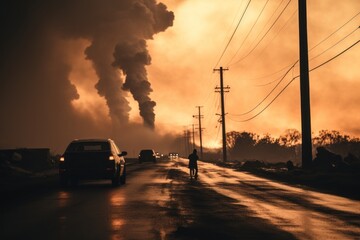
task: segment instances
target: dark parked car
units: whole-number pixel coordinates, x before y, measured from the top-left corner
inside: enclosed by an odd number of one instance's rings
[[[127,155],[126,151],[121,152],[112,139],[83,139],[81,140],[73,140],[68,146],[65,152],[60,159],[59,168],[60,183],[63,185],[67,185],[70,180],[75,185],[79,179],[109,179],[112,181],[112,185],[116,186],[120,184],[125,184],[126,180],[126,171],[125,160],[123,156]]]
[[[150,149],[144,149],[140,151],[138,161],[139,159],[139,163],[146,162],[146,161],[150,161],[155,163],[156,161],[156,154],[154,150]]]

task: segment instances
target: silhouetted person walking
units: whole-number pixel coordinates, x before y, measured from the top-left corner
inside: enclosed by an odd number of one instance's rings
[[[192,180],[193,176],[196,180],[198,176],[198,170],[197,161],[199,158],[197,154],[197,150],[195,148],[192,153],[188,156],[189,161],[190,177]]]

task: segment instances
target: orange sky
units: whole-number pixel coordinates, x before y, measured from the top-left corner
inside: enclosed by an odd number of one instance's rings
[[[148,42],[153,64],[148,67],[149,77],[154,89],[152,95],[157,103],[156,110],[157,128],[181,131],[191,128],[191,124],[198,122],[192,116],[198,112],[195,106],[202,106],[205,145],[215,145],[220,143],[221,139],[220,127],[216,113],[220,113],[219,102],[219,94],[214,92],[215,86],[219,85],[219,74],[212,71],[242,14],[248,1],[225,1],[217,0],[207,1],[199,0],[183,1],[165,0],[164,2],[175,15],[174,26],[155,36],[154,40]],[[269,18],[281,1],[270,1],[240,50],[238,50],[265,3],[265,1],[252,1],[229,46],[218,66],[229,67],[224,76],[225,84],[230,86],[230,92],[226,94],[227,131],[249,131],[261,134],[269,133],[276,136],[291,128],[300,129],[299,79],[295,80],[286,90],[267,110],[251,121],[239,122],[253,116],[266,106],[288,81],[299,73],[298,65],[292,70],[269,98],[251,113],[241,116],[236,116],[251,109],[261,101],[275,85],[277,81],[298,58],[297,1],[292,1],[274,26],[255,50],[242,61],[236,64],[236,61],[246,55],[254,42],[260,39],[288,1],[283,2],[272,18]],[[326,65],[310,73],[311,106],[312,118],[312,130],[316,135],[320,129],[338,130],[351,136],[360,136],[360,120],[359,107],[360,71],[359,44],[350,50]],[[354,16],[360,12],[360,2],[356,0],[333,1],[308,1],[308,41],[310,49],[334,32]],[[359,40],[360,31],[355,29],[359,26],[360,14],[309,53],[309,58],[317,57],[310,61],[309,66],[312,68],[326,61]],[[333,47],[332,46],[353,31],[351,35]],[[258,86],[272,81],[276,82],[265,86]]]
[[[202,106],[204,134],[204,146],[219,146],[221,139],[221,127],[219,123],[220,103],[219,93],[214,92],[214,88],[219,85],[219,74],[212,71],[220,57],[243,12],[248,1],[225,1],[218,0],[206,1],[200,0],[182,1],[162,0],[175,15],[174,26],[155,36],[148,44],[153,63],[147,67],[150,81],[154,90],[151,96],[157,102],[156,111],[156,132],[183,132],[199,122],[192,116],[198,114],[196,106]],[[286,5],[285,0],[275,12],[281,1],[269,1],[250,34],[248,34],[266,1],[252,1],[228,48],[217,67],[222,66],[230,69],[224,73],[225,85],[230,85],[230,92],[226,94],[227,131],[246,131],[277,136],[290,128],[300,129],[299,79],[297,78],[273,104],[261,114],[252,120],[243,122],[261,111],[291,79],[299,74],[298,64],[288,74],[279,86],[259,107],[247,114],[241,115],[254,107],[267,95],[289,68],[298,58],[298,40],[297,1],[292,1],[277,22],[260,43],[245,59],[239,62],[256,44]],[[358,93],[360,72],[359,46],[355,46],[343,55],[322,67],[310,73],[311,90],[312,131],[316,134],[323,129],[338,130],[351,136],[360,136],[360,118],[359,109],[360,97]],[[310,61],[309,66],[313,68],[341,52],[359,39],[360,33],[357,29],[360,18],[360,2],[356,0],[335,1],[308,1],[308,41],[310,49],[326,38],[353,17],[351,21],[325,41],[309,52]],[[72,80],[76,85],[81,97],[73,103],[76,108],[91,115],[95,118],[106,114],[105,102],[87,82],[82,86],[81,75],[85,74],[87,79],[92,78],[91,84],[97,83],[97,77],[89,62],[83,58],[83,51],[89,43],[85,41],[78,41],[80,47],[74,56]],[[130,115],[132,121],[141,122],[135,103],[129,95],[128,99],[132,107]],[[355,30],[350,36],[337,44],[341,39]]]
[[[0,59],[1,94],[0,109],[2,113],[0,147],[41,147],[48,146],[59,152],[63,151],[67,143],[74,138],[93,137],[112,137],[133,152],[151,145],[169,147],[167,143],[180,139],[174,134],[181,134],[199,122],[192,116],[198,114],[196,106],[201,106],[204,146],[219,146],[221,141],[221,127],[219,123],[220,104],[219,94],[214,91],[219,84],[219,72],[213,73],[215,67],[230,68],[224,74],[225,86],[230,85],[230,92],[226,94],[226,131],[247,131],[277,137],[291,127],[300,130],[300,94],[298,77],[260,116],[245,122],[266,107],[289,81],[299,73],[299,66],[289,69],[298,59],[298,40],[297,1],[252,0],[244,14],[248,0],[162,0],[166,7],[154,1],[118,1],[90,1],[34,2],[24,5],[19,1],[8,0],[0,4],[5,9],[0,16],[4,36],[0,41],[0,48],[4,53]],[[334,60],[310,73],[312,128],[315,136],[321,129],[336,130],[351,136],[360,137],[359,91],[360,87],[360,75],[359,44]],[[308,33],[310,69],[332,58],[359,40],[360,0],[318,0],[308,1]],[[129,92],[121,90],[121,85],[126,79],[123,74],[125,62],[116,62],[119,66],[114,67],[114,54],[126,52],[120,47],[130,43],[138,47],[145,41],[134,41],[134,37],[138,40],[146,40],[147,46],[141,53],[151,57],[151,65],[143,61],[140,76],[146,75],[142,70],[146,68],[151,89],[147,87],[145,97],[150,92],[151,101],[155,101],[155,132],[143,126],[143,120],[139,115],[138,104]],[[280,85],[255,110],[250,112],[276,85]],[[130,106],[130,123],[127,122],[127,100]],[[230,38],[242,15],[244,16],[230,42]],[[102,66],[108,76],[98,76]],[[287,7],[274,25],[275,20],[289,1]],[[280,78],[289,70],[286,76],[279,84]],[[99,89],[95,86],[100,80],[102,84]],[[120,117],[114,120],[114,112]],[[78,12],[86,7],[87,11]]]

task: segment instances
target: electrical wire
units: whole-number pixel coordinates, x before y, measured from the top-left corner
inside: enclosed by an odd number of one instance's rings
[[[206,86],[211,87],[211,90],[208,91],[209,93],[207,96],[205,101],[204,102],[205,106],[206,105],[210,98],[211,93],[213,93],[212,89],[214,88],[211,86],[213,85],[209,84]],[[211,83],[214,82],[214,78],[215,79],[213,74],[211,74],[210,81]]]
[[[262,9],[256,19],[254,23],[249,31],[245,37],[237,50],[233,56],[229,61],[227,64],[228,65],[230,65],[231,62],[236,56],[242,47],[244,43],[245,42],[252,31],[254,27],[257,23],[264,10],[267,5],[269,1],[270,0],[267,0],[264,5]]]
[[[266,78],[272,76],[281,72],[286,69],[287,69],[293,65],[291,64],[288,65],[280,69],[275,72],[269,74],[254,78],[250,78],[246,80],[256,80]],[[276,81],[278,81],[278,79],[277,79],[275,80],[274,80],[269,83],[262,84],[256,85],[254,86],[265,86],[270,84]]]
[[[222,125],[218,122],[216,126],[217,128],[217,132],[216,137],[214,142],[217,142],[219,136],[220,130],[220,125]]]
[[[292,0],[289,0],[286,5],[282,10],[278,16],[270,27],[262,37],[256,44],[245,56],[241,58],[237,61],[231,64],[232,65],[234,65],[242,61],[252,53],[262,41],[273,27],[282,15],[289,5],[291,1]]]
[[[220,57],[214,67],[215,68],[216,68],[224,55],[227,49],[235,34],[245,14],[248,8],[251,1],[252,0],[249,0],[247,5],[241,17],[238,22],[238,23],[231,36]]]
[[[284,1],[285,0],[282,0],[278,5],[275,10],[269,18],[266,24],[265,23],[262,29],[261,29],[255,39],[252,43],[251,45],[253,45],[253,43],[257,40],[268,24],[270,24],[270,21],[278,10]]]
[[[288,73],[293,69],[298,62],[298,59],[286,72],[280,80],[272,89],[258,104],[248,111],[240,114],[231,114],[234,116],[242,116],[247,114],[253,111],[267,99],[275,90],[279,85],[285,78]]]
[[[255,115],[249,118],[244,120],[236,121],[237,122],[246,122],[251,120],[255,118],[261,114],[263,112],[279,97],[294,80],[300,77],[300,75],[297,76],[292,78],[277,95],[259,112]],[[311,72],[321,67],[335,59],[349,50],[360,42],[360,40],[359,40],[353,44],[338,54],[331,58],[319,65],[309,70],[309,72]]]
[[[359,12],[353,16],[347,21],[338,28],[333,32],[309,50],[309,52],[310,52],[322,43],[324,42],[340,30],[347,24],[360,14],[360,12]],[[250,80],[256,80],[269,77],[274,75],[286,69],[292,65],[290,64],[286,66],[277,71],[270,74],[259,77],[247,79]],[[329,50],[342,41],[358,29],[360,27],[355,27],[357,28],[347,35],[335,44],[330,47],[321,53],[314,57],[309,60],[312,60],[321,55],[325,52]],[[265,86],[267,86],[279,80],[277,79],[270,82],[262,84],[256,85],[254,85],[258,87]]]
[[[264,52],[265,50],[272,42],[282,31],[290,22],[290,20],[292,20],[295,15],[297,11],[297,9],[295,9],[295,10],[290,17],[280,29],[272,38],[272,39],[268,41],[267,45],[264,47],[263,48],[259,54],[258,54],[256,58],[258,59]]]
[[[360,40],[359,40],[353,44],[352,45],[341,52],[328,60],[317,66],[309,70],[309,72],[311,72],[328,63],[338,57],[344,53],[349,50],[360,42]]]
[[[347,38],[351,35],[360,28],[358,27],[357,26],[354,30],[342,38],[337,42],[333,45],[323,51],[317,55],[313,57],[308,61],[310,61],[320,56],[329,50],[334,47],[341,42]]]
[[[243,0],[242,0],[239,5],[238,10],[236,12],[236,14],[235,14],[231,24],[230,25],[225,36],[228,36],[228,34],[230,31],[231,29],[232,31],[232,27],[234,23],[237,18],[238,13],[239,13],[242,6],[242,3],[245,1]],[[225,45],[227,38],[228,37],[225,37],[221,45]]]
[[[206,128],[206,126],[210,126],[212,125],[211,122],[213,121],[215,114],[216,111],[217,113],[219,106],[219,102],[217,97],[215,95],[217,94],[214,94],[214,103],[209,111],[205,112],[211,117],[209,118],[207,118],[207,120],[204,125]]]
[[[342,25],[336,30],[324,39],[317,44],[311,48],[310,47],[310,51],[317,47],[318,46],[322,43],[326,41],[328,39],[333,35],[339,31],[341,29],[347,24],[350,22],[356,17],[360,14],[360,12],[359,12],[352,17],[346,22]]]

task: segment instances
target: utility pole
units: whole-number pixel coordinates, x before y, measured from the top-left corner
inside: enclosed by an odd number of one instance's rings
[[[203,118],[203,115],[201,115],[201,107],[203,106],[196,106],[198,109],[198,115],[193,115],[194,118],[198,118],[199,124],[199,130],[200,146],[200,156],[201,160],[203,158],[203,154],[202,139],[202,133],[201,122],[201,118]]]
[[[192,124],[192,137],[193,149],[195,149],[195,124]]]
[[[223,154],[223,161],[226,162],[227,160],[227,156],[226,137],[226,132],[225,119],[224,92],[229,92],[230,87],[228,86],[224,88],[223,81],[223,71],[229,70],[227,69],[228,68],[224,69],[221,67],[218,69],[214,69],[214,71],[219,71],[220,73],[220,88],[218,87],[215,88],[217,92],[220,92],[221,100],[221,114],[222,132],[222,136]]]
[[[184,130],[184,137],[185,143],[184,141],[185,147],[185,154],[184,156],[188,155],[186,154],[190,152],[190,131],[188,130]]]
[[[187,145],[188,147],[187,141],[187,137],[186,130],[184,130],[184,136],[183,134],[184,144],[184,151],[185,153],[184,155],[185,157],[188,152]]]
[[[299,27],[300,67],[300,83],[301,105],[301,116],[302,138],[302,168],[310,168],[312,161],[312,149],[311,126],[310,99],[309,78],[308,52],[307,31],[307,19],[306,0],[298,0]]]

